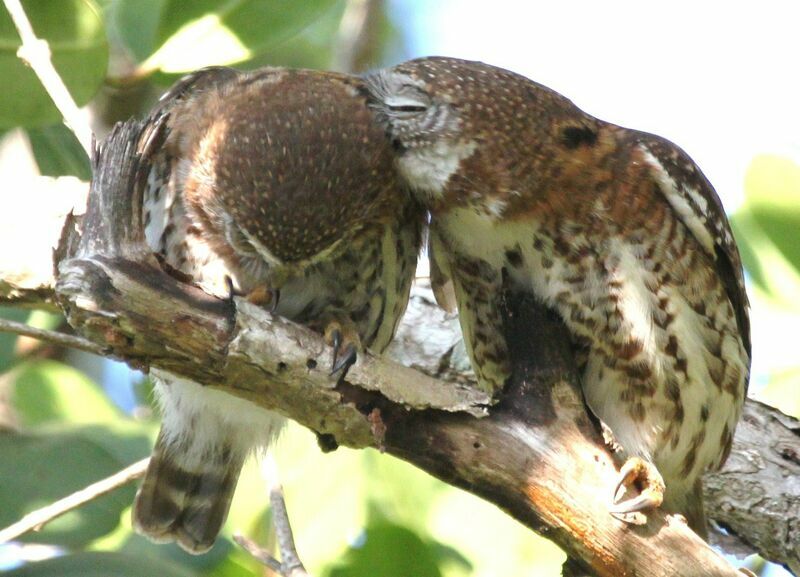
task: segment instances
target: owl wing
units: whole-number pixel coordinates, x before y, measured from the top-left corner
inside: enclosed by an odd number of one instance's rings
[[[237,70],[223,67],[207,67],[184,76],[159,98],[158,102],[153,108],[147,118],[147,126],[143,134],[139,148],[145,158],[156,156],[161,150],[169,131],[168,126],[169,115],[175,107],[197,93],[221,86],[236,79],[240,74]]]
[[[730,225],[721,202],[712,185],[690,157],[676,145],[658,136],[635,131],[635,141],[644,153],[645,161],[650,165],[660,190],[675,211],[678,217],[691,232],[698,242],[715,261],[717,273],[722,282],[734,310],[742,341],[749,357],[751,353],[749,303],[745,288],[742,261]]]

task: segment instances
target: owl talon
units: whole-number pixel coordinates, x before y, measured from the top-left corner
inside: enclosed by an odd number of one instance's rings
[[[277,310],[280,299],[281,292],[280,289],[274,289],[270,292],[272,292],[272,297],[270,305],[270,312],[273,313]]]
[[[357,360],[357,351],[354,345],[350,343],[342,351],[338,348],[334,347],[331,374],[332,375],[343,369],[342,378],[346,375],[347,371]]]
[[[232,306],[234,303],[234,297],[238,295],[234,285],[232,277],[228,275],[225,275],[224,280],[227,292],[227,300]]]
[[[325,340],[333,349],[330,375],[333,375],[341,371],[341,378],[344,378],[349,368],[356,362],[358,351],[360,347],[360,340],[354,325],[348,320],[338,320],[334,319],[329,321],[325,329]]]
[[[634,457],[627,460],[619,471],[619,479],[613,491],[613,504],[608,511],[622,520],[637,524],[641,522],[638,517],[629,519],[629,515],[636,514],[649,509],[657,508],[663,503],[665,485],[661,475],[653,464],[638,457]],[[638,496],[624,501],[619,501],[629,489],[636,489],[637,486],[642,487]]]

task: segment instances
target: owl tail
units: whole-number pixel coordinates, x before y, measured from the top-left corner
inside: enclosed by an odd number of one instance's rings
[[[239,475],[246,456],[228,445],[222,444],[206,447],[202,460],[186,458],[186,452],[179,446],[166,444],[163,428],[157,441],[146,474],[137,494],[133,507],[133,526],[137,532],[156,542],[175,542],[189,553],[200,554],[211,548],[227,516]]]

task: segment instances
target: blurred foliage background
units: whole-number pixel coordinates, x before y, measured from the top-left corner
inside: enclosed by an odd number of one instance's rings
[[[417,19],[401,1],[347,0],[24,0],[24,6],[38,35],[49,40],[55,65],[98,136],[104,134],[114,122],[146,111],[160,94],[184,72],[212,64],[231,64],[245,68],[274,65],[359,71],[419,55],[409,45],[410,30]],[[369,450],[356,452],[344,448],[322,456],[311,433],[291,425],[275,450],[301,557],[311,573],[320,577],[392,576],[437,577],[508,575],[558,576],[564,557],[559,550],[481,500],[443,484],[401,462]],[[0,333],[0,528],[147,455],[158,427],[147,380],[110,361]],[[136,487],[129,485],[65,516],[15,543],[0,545],[0,572],[11,576],[240,577],[271,574],[231,543],[234,528],[264,543],[272,543],[264,484],[257,463],[250,463],[242,477],[223,536],[209,554],[193,558],[174,546],[155,546],[130,531],[129,509]],[[744,184],[745,198],[731,218],[745,259],[755,314],[798,326],[800,306],[800,166],[788,156],[764,154],[751,159]],[[7,13],[0,7],[0,77],[6,79],[0,98],[1,211],[13,211],[12,185],[19,172],[29,169],[42,175],[90,178],[88,161],[32,72],[15,55],[20,40]],[[767,366],[752,385],[752,394],[800,418],[800,360]],[[61,316],[50,312],[0,309],[1,316],[52,330],[63,323]],[[765,575],[778,573],[754,559],[751,565]]]

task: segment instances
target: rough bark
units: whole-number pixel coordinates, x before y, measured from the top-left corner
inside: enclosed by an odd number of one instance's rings
[[[560,322],[519,295],[506,294],[509,337],[533,361],[516,367],[509,390],[484,419],[488,400],[468,385],[453,319],[433,310],[423,293],[417,292],[395,349],[407,363],[429,374],[363,354],[344,382],[334,384],[328,377],[330,352],[317,335],[242,301],[233,303],[216,300],[162,272],[143,244],[135,183],[142,176],[133,144],[140,125],[130,124],[115,132],[95,161],[95,180],[83,226],[70,217],[56,261],[58,265],[56,292],[71,324],[84,335],[107,347],[109,354],[140,368],[156,366],[222,389],[282,413],[346,446],[381,448],[453,484],[472,491],[493,502],[530,527],[551,538],[596,575],[733,575],[738,574],[678,520],[654,512],[644,527],[621,524],[606,512],[616,468],[586,414]],[[730,467],[708,479],[707,513],[768,557],[798,569],[798,424],[767,407],[749,401],[744,425],[738,429]],[[49,299],[52,280],[31,289],[0,292],[10,299]],[[430,340],[417,337],[421,324],[407,321],[424,316],[442,321],[425,333],[440,335]],[[785,512],[776,531],[775,514]]]

